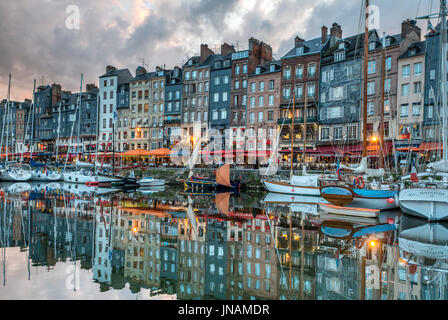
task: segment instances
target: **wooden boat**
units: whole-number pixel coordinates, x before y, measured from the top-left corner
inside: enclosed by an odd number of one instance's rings
[[[184,181],[184,186],[189,189],[200,190],[240,190],[240,181],[230,181],[230,164],[225,164],[216,171],[216,180],[194,176],[194,175]]]
[[[322,175],[311,175],[297,176],[293,175],[289,181],[284,181],[264,180],[263,183],[266,189],[271,192],[278,193],[286,194],[299,195],[320,196],[319,180]]]
[[[322,203],[318,205],[320,209],[328,213],[341,215],[352,216],[372,218],[376,218],[379,216],[380,210],[376,209],[371,209],[351,207],[336,206],[336,205]]]
[[[351,188],[345,182],[339,183],[333,181],[329,183],[322,183],[320,189],[320,193],[323,198],[332,204],[338,206],[370,209],[387,210],[397,209],[398,205],[395,199],[398,191],[394,190],[368,189]]]

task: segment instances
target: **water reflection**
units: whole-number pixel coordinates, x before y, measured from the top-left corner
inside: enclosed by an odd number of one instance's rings
[[[272,194],[189,194],[171,187],[161,190],[147,190],[131,193],[118,193],[113,190],[102,190],[104,194],[92,193],[92,188],[61,183],[46,184],[1,184],[0,223],[2,282],[0,289],[0,299],[10,298],[14,287],[14,297],[35,298],[44,291],[53,291],[52,299],[84,298],[107,299],[124,298],[237,299],[447,299],[448,228],[442,224],[429,224],[404,216],[399,212],[389,212],[378,219],[349,218],[318,212],[319,199],[287,198]],[[16,290],[28,284],[28,290]]]

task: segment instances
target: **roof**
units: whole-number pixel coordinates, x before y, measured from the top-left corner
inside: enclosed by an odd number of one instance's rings
[[[295,57],[306,55],[315,54],[320,52],[323,46],[321,37],[319,37],[314,39],[306,41],[297,46],[296,46],[290,50],[287,54],[282,57],[281,59],[285,59]],[[298,53],[296,49],[300,47],[304,47],[303,53]],[[329,39],[329,36],[326,38]]]
[[[261,69],[259,74],[256,74],[256,72],[249,74],[249,76],[258,76],[260,75],[278,72],[282,71],[281,70],[281,64],[280,60],[273,60],[275,61],[271,61],[262,65],[258,65],[255,70],[258,68],[262,68]],[[273,65],[275,66],[275,70],[274,71],[270,71],[270,66]]]
[[[157,72],[149,72],[142,74],[138,75],[131,80],[131,82],[141,81],[144,80],[148,80],[152,78],[157,77]]]
[[[129,70],[127,69],[123,69],[119,70],[112,70],[101,76],[98,78],[103,78],[107,77],[116,76],[118,77],[118,84],[126,83],[131,81],[133,77]]]
[[[339,45],[344,42],[346,44],[344,49],[346,53],[344,61],[352,59],[357,57],[361,57],[363,53],[364,46],[364,42],[365,32],[336,41],[333,46],[330,46],[330,42],[328,40],[323,49],[321,59],[322,64],[326,64],[334,62],[334,53],[339,50]],[[376,30],[369,30],[369,39],[374,41],[378,39],[378,35]]]
[[[399,60],[417,56],[424,55],[426,50],[426,41],[422,41],[418,42],[412,43],[402,55],[398,57]]]

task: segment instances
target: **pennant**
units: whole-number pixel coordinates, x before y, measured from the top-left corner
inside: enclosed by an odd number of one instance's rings
[[[437,31],[432,25],[429,19],[428,20],[428,31],[430,31],[432,33],[438,32]]]

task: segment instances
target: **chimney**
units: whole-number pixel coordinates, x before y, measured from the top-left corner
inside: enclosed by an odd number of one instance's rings
[[[61,99],[62,94],[62,90],[61,85],[57,84],[52,84],[52,105],[58,104]]]
[[[324,25],[323,27],[322,25],[321,32],[321,42],[322,44],[326,43],[327,39],[328,32],[328,28]]]
[[[341,26],[336,23],[333,23],[332,27],[330,29],[330,36],[333,37],[340,39],[342,39],[342,30]]]
[[[407,37],[408,35],[414,31],[417,35],[418,39],[419,42],[421,38],[421,30],[417,25],[415,20],[410,20],[408,19],[404,21],[403,20],[402,25],[401,38],[403,39]]]
[[[113,66],[109,65],[106,67],[106,73],[108,73],[115,70],[117,69]]]
[[[233,45],[230,45],[226,43],[225,43],[221,45],[221,55],[224,56],[230,53],[236,52],[235,51],[235,49]]]
[[[296,47],[303,43],[304,41],[306,41],[298,36],[296,36],[295,39],[295,47]]]
[[[86,92],[92,91],[96,89],[97,89],[96,85],[94,84],[86,84]]]
[[[207,44],[201,44],[200,51],[200,64],[202,64],[206,61],[209,56],[214,54],[214,52],[210,49],[209,49]]]

